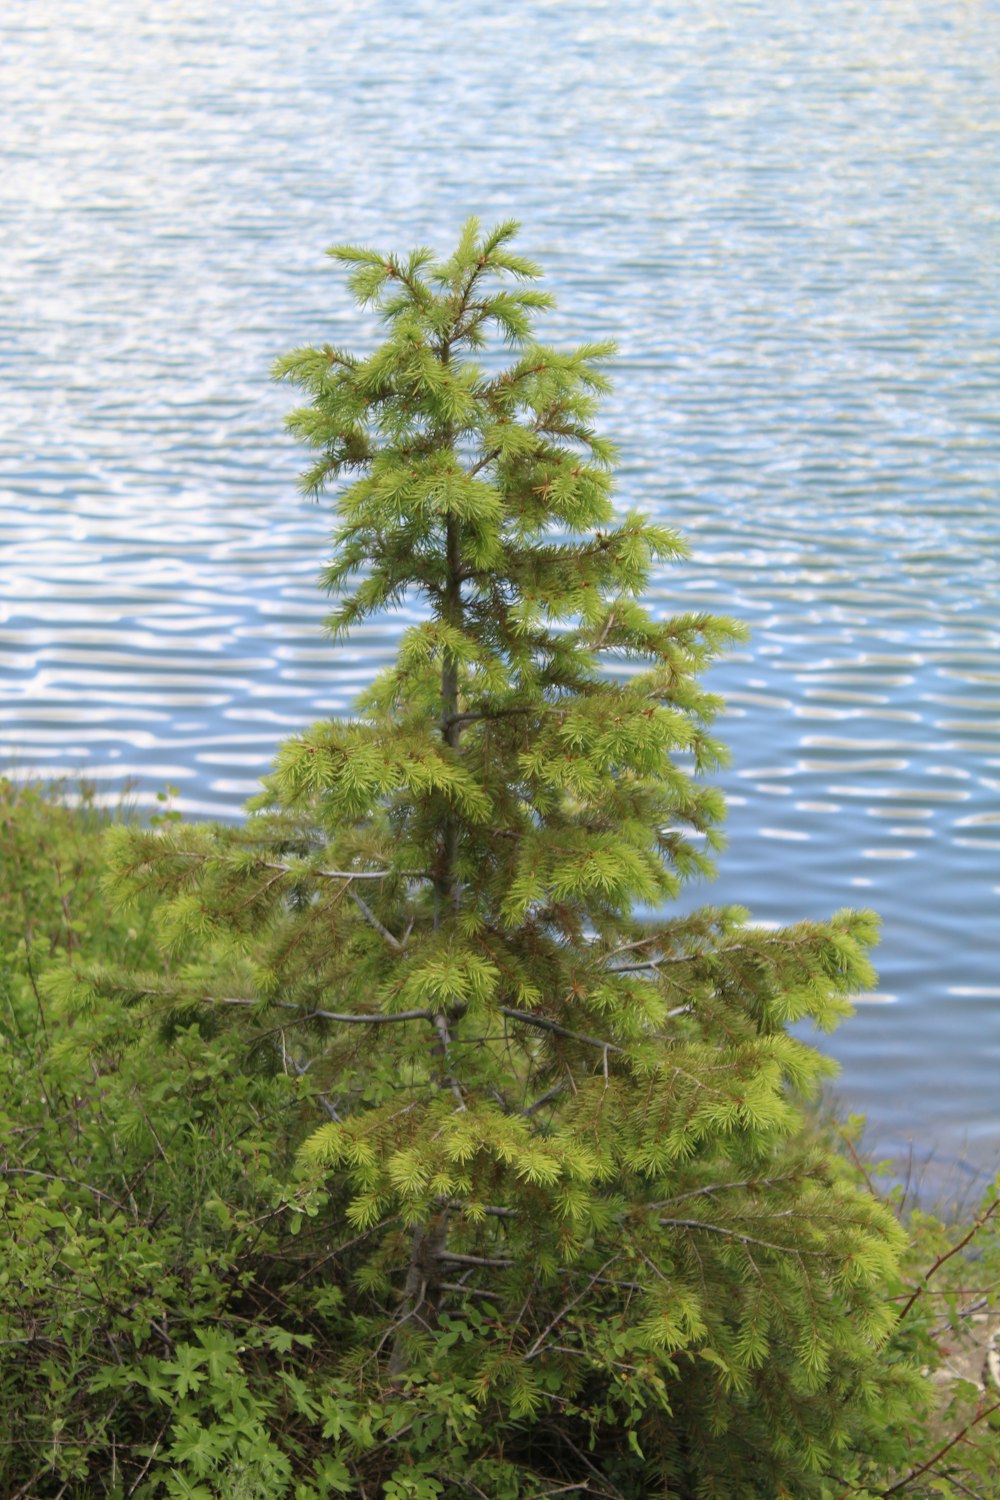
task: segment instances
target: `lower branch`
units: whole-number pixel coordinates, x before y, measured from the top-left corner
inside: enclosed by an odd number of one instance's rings
[[[724,1226],[701,1221],[673,1218],[659,1219],[661,1227],[677,1227],[713,1233],[748,1244],[793,1255],[823,1256],[824,1252],[816,1250],[810,1250],[795,1246],[777,1244]]]
[[[601,1050],[606,1054],[610,1052],[626,1056],[626,1049],[605,1040],[578,1033],[546,1018],[530,1012],[523,1012],[501,1005],[500,1012],[510,1019],[533,1028],[545,1031]]]
[[[428,1009],[417,1009],[392,1013],[351,1014],[347,1013],[337,1013],[323,1009],[315,1009],[299,1016],[300,1021],[324,1019],[344,1024],[368,1024],[375,1025],[420,1020],[434,1021],[434,1013]],[[267,1001],[250,998],[201,996],[200,1001],[207,1004],[264,1008],[270,1006],[291,1010],[300,1011],[301,1007],[292,1002],[284,1001]],[[144,993],[155,994],[159,992],[149,991]]]
[[[395,937],[378,918],[367,903],[355,892],[351,892],[352,899],[367,921],[380,935],[394,952],[400,953],[404,952],[404,943]]]

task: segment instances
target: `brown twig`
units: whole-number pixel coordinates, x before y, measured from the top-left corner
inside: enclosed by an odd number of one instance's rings
[[[525,1356],[526,1362],[535,1358],[542,1350],[548,1335],[592,1288],[601,1279],[603,1272],[621,1256],[620,1249],[604,1263],[578,1294],[559,1311],[538,1336]]]
[[[145,1463],[138,1476],[127,1492],[129,1497],[133,1496],[139,1488],[148,1471],[157,1452],[169,1424],[169,1420],[163,1424],[153,1444]]]
[[[963,1238],[947,1251],[939,1255],[912,1293],[899,1315],[898,1322],[902,1321],[919,1298],[931,1277],[950,1259],[965,1247],[1000,1208],[1000,1198],[996,1198],[975,1221]]]
[[[1000,1410],[1000,1400],[987,1407],[979,1409],[973,1419],[968,1423],[926,1462],[912,1470],[901,1480],[880,1493],[883,1498],[899,1492],[934,1466],[974,1428],[993,1413]]]

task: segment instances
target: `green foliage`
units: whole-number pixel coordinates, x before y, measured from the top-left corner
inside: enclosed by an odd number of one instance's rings
[[[290,1310],[270,1282],[269,1260],[291,1237],[273,1232],[273,1200],[287,1177],[308,1088],[248,1055],[241,1038],[171,1021],[164,1030],[152,1008],[128,1010],[95,987],[87,1003],[68,1006],[63,961],[158,963],[149,900],[136,902],[127,918],[109,917],[102,893],[104,819],[85,802],[81,807],[0,781],[0,976],[0,1488],[6,1496],[287,1495],[292,1460],[273,1436],[285,1423],[283,1384],[290,1349],[313,1342],[294,1317],[292,1332],[277,1324]]]
[[[12,1032],[7,1049],[5,1219],[14,1296],[6,1317],[7,1401],[1,1463],[25,1494],[231,1497],[539,1500],[554,1493],[709,1500],[883,1494],[915,1467],[902,1434],[929,1396],[896,1330],[906,1237],[892,1211],[803,1131],[803,1106],[830,1066],[789,1024],[835,1025],[870,978],[875,919],[864,911],[765,932],[737,908],[655,917],[688,879],[711,872],[722,804],[701,779],[723,756],[711,727],[719,703],[696,679],[739,628],[703,614],[657,620],[639,602],[654,562],[683,554],[675,534],[615,505],[612,446],[593,427],[610,345],[560,352],[535,341],[536,267],[511,251],[513,224],[483,235],[471,220],[450,260],[339,247],[356,299],[381,314],[386,339],[365,358],[326,346],[296,350],[276,367],[305,397],[289,424],[317,453],[303,483],[314,494],[338,480],[331,635],[411,597],[426,615],[361,700],[355,721],[320,723],[285,743],[243,826],[119,825],[108,834],[104,927],[84,953],[57,928],[46,972],[31,981],[56,1029]],[[48,874],[30,871],[29,927],[60,903]],[[510,349],[506,367],[488,345],[492,334]]]

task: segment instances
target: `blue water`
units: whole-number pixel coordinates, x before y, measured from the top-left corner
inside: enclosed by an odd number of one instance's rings
[[[730,847],[708,899],[741,901],[770,923],[870,903],[884,916],[880,990],[828,1045],[842,1061],[841,1101],[867,1112],[882,1147],[993,1161],[1000,1141],[1000,590],[1000,4],[969,1],[695,0],[620,8],[599,0],[511,0],[502,6],[362,0],[10,0],[0,21],[3,158],[0,204],[0,760],[21,776],[83,769],[111,793],[132,775],[141,806],[171,782],[186,813],[234,816],[282,737],[324,714],[340,713],[393,649],[399,618],[358,631],[347,648],[323,642],[315,578],[325,554],[329,517],[294,492],[301,457],[280,430],[289,395],[267,382],[272,357],[298,342],[324,338],[363,348],[376,332],[352,307],[323,248],[336,239],[449,246],[467,213],[523,220],[523,247],[546,265],[561,305],[543,330],[555,342],[615,336],[622,352],[604,426],[624,450],[620,494],[686,531],[695,556],[654,580],[654,608],[720,608],[749,622],[753,641],[712,675],[728,698]]]

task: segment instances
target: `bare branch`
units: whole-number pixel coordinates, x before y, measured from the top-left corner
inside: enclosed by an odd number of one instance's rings
[[[935,1338],[947,1330],[953,1328],[960,1319],[972,1318],[978,1313],[989,1307],[991,1293],[987,1292],[976,1296],[975,1300],[968,1304],[955,1310],[952,1314],[931,1327],[928,1331],[929,1338]],[[947,1296],[952,1294],[946,1290],[936,1295]]]
[[[709,947],[691,952],[661,956],[641,964],[620,967],[613,972],[626,973],[646,969],[653,969],[742,953],[758,954],[759,950],[749,943],[734,943],[719,947]],[[654,934],[649,937],[621,945],[599,956],[605,961],[624,953],[634,951],[653,945],[660,940],[660,935]],[[807,942],[806,938],[793,939],[783,938],[780,945],[784,948],[795,948],[803,946]],[[773,938],[776,934],[771,933],[766,935]]]
[[[496,1258],[472,1256],[456,1252],[442,1250],[437,1253],[435,1258],[440,1261],[476,1267],[493,1268],[508,1268],[517,1264],[513,1258]]]
[[[323,1019],[345,1024],[379,1025],[416,1020],[434,1021],[434,1013],[427,1009],[416,1009],[392,1013],[377,1012],[369,1014],[338,1013],[318,1008],[300,1015],[296,1020],[303,1022],[315,1019]],[[239,997],[222,997],[202,996],[202,1001],[209,1004],[250,1007],[262,1007],[271,1005],[290,1010],[302,1010],[294,1002],[282,1001],[269,1001]]]
[[[127,1215],[128,1210],[118,1199],[96,1187],[77,1179],[67,1178],[64,1174],[59,1176],[35,1168],[0,1165],[0,1175],[17,1175],[37,1177],[51,1182],[62,1183],[67,1182],[90,1193],[99,1200],[108,1202]]]
[[[315,1096],[331,1120],[337,1123],[343,1123],[342,1118],[326,1094],[317,1090]],[[282,1039],[282,1047],[283,1061],[293,1069],[298,1076],[304,1076],[308,1071],[309,1064],[301,1064],[285,1050]]]
[[[386,869],[375,871],[353,871],[301,868],[275,861],[257,859],[253,862],[258,868],[276,871],[280,874],[293,874],[299,877],[330,879],[349,882],[361,880],[381,880],[394,875],[409,873]],[[204,863],[221,858],[219,854],[205,851],[193,850],[165,849],[164,853],[176,858],[184,858]]]
[[[545,707],[529,706],[507,706],[509,707],[495,709],[490,712],[472,711],[458,712],[447,716],[441,721],[443,729],[459,725],[464,725],[481,721],[498,721],[511,716],[537,715],[546,713]]]
[[[592,645],[590,649],[595,651],[602,649],[616,621],[615,610],[613,607],[606,620],[600,635],[598,639]]]
[[[624,953],[638,950],[656,943],[660,938],[660,934],[653,933],[646,937],[618,945],[606,953],[598,956],[604,959],[610,959]]]
[[[479,1205],[480,1209],[483,1214],[494,1217],[505,1218],[518,1218],[519,1214],[516,1210],[504,1207],[489,1205]],[[450,1209],[462,1211],[469,1206],[467,1200],[457,1199],[450,1199],[447,1205]]]
[[[272,862],[258,861],[262,868],[274,869],[282,873],[295,873],[317,878],[341,880],[351,882],[362,880],[381,880],[398,873],[390,869],[377,871],[347,871],[320,869],[297,870],[290,866]]]
[[[428,1287],[432,1280],[436,1281],[432,1268],[447,1244],[449,1212],[446,1205],[434,1220],[417,1226],[412,1239],[409,1262],[403,1293],[400,1314],[385,1332],[375,1352],[377,1356],[389,1338],[394,1338],[387,1367],[389,1376],[393,1382],[403,1379],[406,1371],[407,1359],[403,1326],[413,1319],[424,1322],[420,1315],[427,1300]]]
[[[700,1196],[707,1196],[723,1192],[744,1189],[770,1188],[788,1182],[798,1181],[808,1173],[803,1172],[792,1172],[778,1176],[760,1179],[748,1179],[715,1184],[708,1184],[644,1206],[650,1210],[662,1209],[690,1198]]]
[[[289,1284],[286,1290],[290,1291],[309,1277],[315,1274],[331,1260],[335,1260],[347,1251],[379,1231],[388,1227],[398,1220],[399,1215],[394,1215],[383,1220],[337,1246],[334,1250],[326,1252],[318,1261],[310,1262],[295,1280]]]
[[[599,1049],[606,1054],[612,1052],[625,1056],[625,1049],[605,1040],[591,1037],[573,1031],[534,1013],[518,1011],[510,1007],[500,1006],[500,1012],[512,1020]]]
[[[535,1358],[543,1349],[547,1336],[586,1295],[600,1279],[605,1271],[621,1256],[620,1249],[604,1263],[577,1295],[560,1310],[538,1336],[525,1356],[526,1362]]]
[[[726,1226],[695,1220],[670,1218],[658,1220],[662,1227],[679,1227],[712,1233],[752,1245],[798,1256],[803,1255],[822,1256],[824,1252],[816,1250],[807,1250],[794,1246],[775,1244],[730,1228]]]
[[[404,944],[389,931],[374,913],[368,905],[357,893],[352,891],[351,896],[355,904],[361,911],[366,920],[396,953],[404,952]]]
[[[530,1117],[561,1094],[565,1088],[565,1083],[561,1081],[536,1100],[529,1106],[520,1111],[521,1116]]]
[[[129,1497],[133,1496],[138,1490],[154,1459],[169,1425],[169,1418],[161,1427],[148,1454],[146,1461],[138,1476],[127,1492]]]
[[[611,1480],[601,1473],[583,1451],[579,1449],[566,1432],[565,1424],[555,1428],[551,1422],[539,1424],[556,1434],[557,1440],[565,1445],[594,1477],[600,1487],[593,1492],[610,1500],[625,1500],[624,1495]]]

